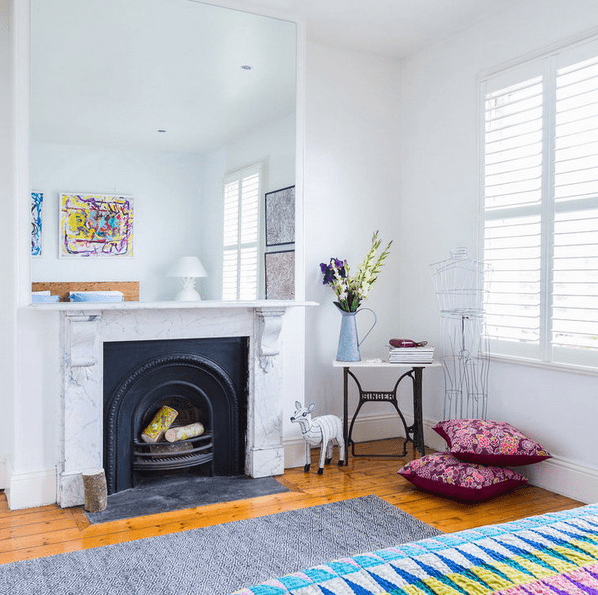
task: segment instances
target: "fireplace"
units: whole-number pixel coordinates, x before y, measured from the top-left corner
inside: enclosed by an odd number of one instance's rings
[[[104,376],[104,461],[109,494],[135,487],[144,477],[184,470],[201,475],[238,475],[244,473],[245,443],[247,421],[248,341],[246,337],[112,342],[105,342],[103,346]],[[178,412],[173,427],[199,423],[203,426],[204,434],[187,440],[170,443],[163,438],[157,443],[145,443],[140,435],[164,405]]]
[[[61,314],[62,379],[61,454],[58,465],[58,503],[64,507],[80,505],[84,500],[81,472],[91,469],[105,468],[112,491],[121,490],[145,473],[168,473],[179,465],[193,473],[231,475],[241,473],[254,478],[278,475],[284,473],[282,369],[279,338],[287,305],[267,301],[254,304],[240,303],[95,304],[76,306],[67,304]],[[137,444],[142,426],[160,404],[170,404],[185,410],[188,420],[206,422],[208,438],[192,443],[192,452],[165,457]],[[237,349],[232,367],[225,363],[222,354],[226,354]],[[121,431],[127,438],[121,445],[117,437]],[[146,470],[142,459],[153,461]],[[124,463],[119,459],[121,450],[125,450]],[[191,466],[184,458],[192,454]],[[108,429],[114,420],[116,429]],[[210,383],[219,390],[213,393]],[[135,343],[133,351],[126,345]]]

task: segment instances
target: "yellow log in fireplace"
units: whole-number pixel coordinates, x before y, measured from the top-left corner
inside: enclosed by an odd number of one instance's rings
[[[163,405],[156,414],[149,425],[144,430],[141,436],[142,440],[147,443],[154,443],[158,442],[173,423],[179,412],[169,406]]]

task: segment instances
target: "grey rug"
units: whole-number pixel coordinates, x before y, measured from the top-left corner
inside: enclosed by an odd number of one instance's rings
[[[108,506],[104,511],[86,514],[91,523],[99,523],[170,511],[196,507],[202,505],[246,499],[290,491],[272,477],[254,478],[239,476],[206,477],[189,474],[179,474],[150,478],[144,481],[137,487],[119,492],[108,496]]]
[[[373,495],[350,500],[209,527],[38,559],[0,565],[1,592],[12,595],[165,595],[225,595],[241,588],[335,559],[437,535],[439,531]]]

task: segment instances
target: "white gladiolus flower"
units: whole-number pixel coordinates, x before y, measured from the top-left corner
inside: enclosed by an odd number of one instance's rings
[[[323,263],[319,266],[324,277],[324,284],[330,285],[338,299],[340,308],[345,311],[355,311],[359,308],[361,301],[368,296],[370,288],[376,280],[379,272],[389,252],[392,241],[387,245],[380,255],[376,257],[381,242],[376,231],[372,237],[372,245],[364,260],[360,265],[355,276],[350,277],[350,268],[346,260],[341,260],[337,258],[331,258],[328,265]]]

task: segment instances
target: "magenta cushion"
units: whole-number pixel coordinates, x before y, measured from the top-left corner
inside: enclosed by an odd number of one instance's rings
[[[486,466],[459,461],[449,453],[434,453],[415,460],[405,465],[398,473],[422,490],[428,492],[458,500],[470,502],[478,502],[487,500],[526,483],[527,479],[520,474],[510,469]]]
[[[502,466],[515,466],[536,463],[552,457],[541,445],[527,437],[508,423],[489,420],[469,419],[453,419],[438,423],[433,429],[445,439],[451,453],[458,459],[469,462],[482,464]]]

